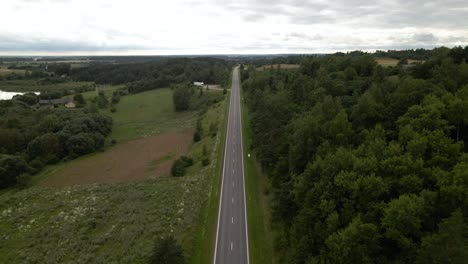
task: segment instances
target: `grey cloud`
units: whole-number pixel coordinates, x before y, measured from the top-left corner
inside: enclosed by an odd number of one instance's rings
[[[438,39],[431,33],[427,33],[429,34],[417,34],[413,35],[413,40],[417,42],[432,43],[436,42]]]
[[[148,47],[135,45],[123,45],[101,44],[94,44],[85,42],[54,39],[30,38],[26,39],[20,36],[4,35],[0,35],[0,52],[82,52],[105,51],[116,51],[139,50],[149,49]]]
[[[244,17],[247,21],[255,14],[265,16],[286,16],[291,24],[353,24],[365,27],[381,27],[390,28],[413,27],[423,27],[442,28],[453,27],[462,28],[468,26],[468,6],[465,0],[437,0],[429,2],[425,0],[389,0],[370,2],[371,1],[353,0],[317,1],[305,0],[258,0],[243,2],[230,0],[226,1],[221,1],[221,6],[229,10],[233,10],[245,15],[249,12],[249,15]]]

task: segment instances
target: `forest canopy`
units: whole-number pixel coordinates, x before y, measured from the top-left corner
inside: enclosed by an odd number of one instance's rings
[[[300,69],[255,71],[253,67],[241,67],[244,93],[250,112],[255,150],[265,172],[269,175],[274,190],[272,220],[276,232],[275,247],[280,256],[280,263],[463,263],[468,257],[467,217],[468,207],[468,47],[434,49],[428,58],[425,52],[416,50],[411,54],[399,54],[403,57],[421,56],[428,61],[406,67],[384,67],[377,65],[372,55],[355,53],[303,58]]]

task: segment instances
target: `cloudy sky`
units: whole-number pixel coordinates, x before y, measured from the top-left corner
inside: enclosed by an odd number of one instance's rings
[[[421,0],[386,0],[382,1],[340,0],[131,0],[1,0],[0,55],[80,55],[97,54],[101,55],[148,54],[156,55],[179,54],[325,53],[334,51],[421,48],[440,46],[468,45],[468,0],[429,1]]]

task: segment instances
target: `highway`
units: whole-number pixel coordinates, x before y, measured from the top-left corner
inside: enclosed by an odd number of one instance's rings
[[[213,261],[214,264],[249,264],[247,225],[247,218],[245,200],[244,171],[243,163],[242,132],[240,101],[239,71],[237,66],[233,72],[228,119],[227,132],[225,146],[224,161],[221,185],[221,190],[218,217],[215,251]]]

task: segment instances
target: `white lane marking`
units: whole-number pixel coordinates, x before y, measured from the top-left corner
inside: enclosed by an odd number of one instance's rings
[[[228,118],[226,132],[225,146],[223,165],[223,169],[221,187],[221,192],[219,200],[219,204],[218,219],[216,237],[215,247],[215,251],[213,259],[213,263],[215,263],[216,264],[217,250],[219,235],[220,218],[221,214],[222,202],[223,195],[224,179],[226,164],[227,148],[229,136],[229,129],[231,121],[231,118],[229,118],[231,111],[231,107],[232,103],[231,100],[234,97],[230,96],[230,103],[228,107]]]
[[[232,216],[232,221],[231,221],[233,224],[233,218]]]
[[[234,198],[232,196],[232,203],[234,203]]]
[[[233,242],[231,242],[231,252],[233,249]]]
[[[250,262],[248,236],[248,227],[247,214],[246,205],[247,199],[246,201],[245,181],[244,167],[243,150],[243,145],[242,120],[241,118],[240,127],[240,139],[241,145],[240,143],[241,149],[241,154],[242,152],[241,158],[241,162],[243,186],[244,202],[244,217],[246,232],[246,241],[247,259],[247,264],[250,264]],[[239,108],[238,112],[239,111],[241,117],[241,112],[240,106]],[[240,84],[237,88],[241,89]],[[239,101],[239,106],[241,105]]]
[[[234,188],[234,182],[232,180],[232,185]]]

